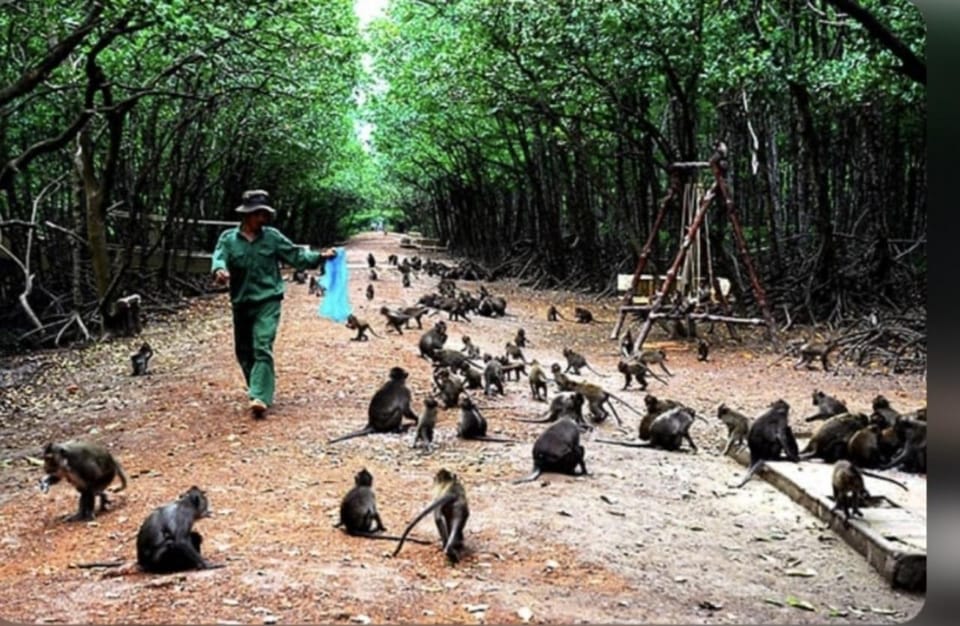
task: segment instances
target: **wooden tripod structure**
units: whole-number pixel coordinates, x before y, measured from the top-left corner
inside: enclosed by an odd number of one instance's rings
[[[748,252],[734,204],[725,180],[726,172],[725,154],[718,150],[708,162],[683,162],[670,164],[670,187],[659,208],[658,212],[640,256],[630,287],[627,291],[620,309],[619,317],[610,338],[614,340],[618,337],[627,315],[641,309],[633,305],[633,296],[652,249],[653,244],[670,203],[682,194],[682,181],[685,175],[705,167],[710,167],[714,176],[714,183],[702,197],[697,211],[687,229],[680,247],[659,289],[653,299],[642,328],[634,343],[633,350],[639,350],[649,334],[653,321],[659,318],[679,316],[675,314],[662,312],[666,297],[674,286],[680,269],[703,224],[708,210],[714,198],[718,196],[722,199],[729,219],[739,255],[747,270],[754,294],[763,316],[763,320],[752,318],[738,318],[732,315],[730,306],[720,287],[717,277],[711,272],[712,287],[724,311],[724,316],[688,312],[680,315],[690,320],[704,320],[725,322],[733,333],[733,324],[766,325],[770,337],[775,336],[776,328],[767,301],[765,292],[755,271],[752,260]]]

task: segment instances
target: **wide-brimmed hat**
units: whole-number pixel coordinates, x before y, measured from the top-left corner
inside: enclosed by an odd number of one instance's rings
[[[248,190],[243,193],[242,198],[242,204],[234,210],[239,213],[248,214],[260,210],[268,211],[271,215],[275,215],[276,211],[269,204],[269,195],[267,191],[263,190]]]

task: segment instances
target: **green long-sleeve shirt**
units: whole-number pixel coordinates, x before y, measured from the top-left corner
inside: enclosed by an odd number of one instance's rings
[[[219,269],[225,269],[231,274],[229,283],[231,301],[234,305],[259,302],[272,298],[283,297],[285,288],[278,264],[279,260],[299,270],[318,267],[323,260],[319,252],[308,250],[296,245],[276,228],[264,226],[259,236],[249,242],[240,232],[239,226],[222,232],[213,253],[211,271],[215,272]]]

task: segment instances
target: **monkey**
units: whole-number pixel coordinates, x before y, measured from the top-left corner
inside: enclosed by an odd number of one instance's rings
[[[388,264],[396,266],[398,263],[398,257],[396,254],[392,254],[388,256]]]
[[[538,437],[533,446],[532,453],[534,466],[532,473],[525,477],[513,480],[513,484],[517,484],[534,481],[544,472],[553,472],[574,475],[584,475],[588,473],[584,462],[585,450],[580,443],[581,428],[569,417],[561,417]]]
[[[442,320],[438,320],[431,329],[422,334],[419,340],[418,345],[421,358],[428,359],[434,351],[442,349],[447,339],[447,324]]]
[[[815,389],[812,395],[812,404],[817,407],[818,412],[804,419],[808,422],[827,419],[833,416],[848,412],[846,405],[841,401],[832,396],[826,394],[822,391]]]
[[[438,389],[438,394],[444,405],[444,408],[450,408],[457,406],[460,394],[464,391],[464,382],[458,377],[452,376],[448,368],[441,368],[437,370],[435,381]]]
[[[606,406],[613,413],[618,425],[622,425],[622,421],[613,406],[611,400],[615,399],[633,412],[642,417],[641,413],[623,399],[607,391],[595,384],[583,382],[575,382],[570,379],[562,372],[559,364],[553,363],[551,369],[554,379],[564,391],[578,391],[583,395],[587,402],[594,420],[600,422],[604,421],[609,416]]]
[[[580,369],[584,367],[595,374],[602,377],[609,377],[609,376],[601,374],[592,368],[581,354],[566,346],[561,352],[567,361],[567,368],[563,371],[566,373],[572,370],[573,374],[579,376],[580,374]]]
[[[122,485],[114,491],[121,491],[127,487],[128,477],[121,466],[106,448],[96,444],[78,441],[70,441],[61,444],[49,443],[44,447],[42,454],[45,475],[40,482],[40,488],[43,493],[47,493],[50,486],[64,479],[76,488],[80,495],[77,514],[67,517],[65,521],[88,521],[94,519],[95,498],[100,495],[100,511],[104,511],[109,502],[105,490],[118,475]]]
[[[487,436],[487,422],[480,412],[476,405],[469,396],[464,395],[460,400],[460,404],[461,412],[457,436],[463,439],[478,440],[490,442],[515,442],[515,440]]]
[[[926,422],[900,417],[892,428],[897,436],[898,440],[902,442],[902,449],[888,462],[879,469],[889,469],[898,467],[904,471],[926,474],[926,451],[927,443]]]
[[[585,421],[582,414],[582,408],[585,401],[583,394],[576,391],[561,391],[551,399],[548,410],[536,419],[512,418],[516,421],[531,423],[545,423],[554,422],[563,417],[571,419],[583,430],[588,430],[592,428]]]
[[[378,275],[375,269],[371,268],[369,272],[369,279],[370,281],[374,281],[378,280]]]
[[[847,457],[849,439],[858,431],[868,425],[868,418],[865,414],[843,413],[828,418],[812,436],[805,447],[800,453],[800,459],[805,460],[816,457],[830,463]]]
[[[660,399],[648,393],[644,398],[644,402],[646,409],[646,413],[643,417],[639,426],[638,435],[641,440],[649,440],[650,436],[650,427],[657,416],[672,409],[686,406],[679,402],[668,399]]]
[[[855,464],[847,460],[839,460],[835,463],[832,478],[833,499],[835,503],[832,511],[843,510],[844,516],[844,527],[848,528],[851,515],[863,516],[860,506],[869,497],[869,493],[865,490],[863,475],[893,483],[907,491],[907,485],[893,479],[858,468]]]
[[[466,389],[481,389],[483,386],[483,381],[482,370],[480,370],[471,366],[470,362],[465,360],[457,369],[464,379]]]
[[[708,361],[710,346],[708,342],[702,338],[698,338],[698,344],[697,348],[698,356],[698,361],[704,362]]]
[[[182,494],[177,501],[163,505],[153,510],[146,518],[139,529],[137,537],[137,561],[143,571],[155,573],[168,573],[194,569],[212,569],[224,566],[211,564],[202,557],[201,550],[202,536],[191,528],[197,520],[210,516],[209,504],[205,492],[193,485],[189,490]]]
[[[464,363],[469,363],[479,365],[470,360],[466,355],[461,352],[456,350],[444,349],[439,348],[432,351],[429,356],[433,361],[435,367],[443,366],[448,367],[453,371],[460,369]]]
[[[376,264],[376,261],[374,256],[371,251],[371,253],[368,253],[367,260],[369,268],[371,269],[375,268]]]
[[[513,343],[519,348],[527,347],[528,341],[525,334],[525,331],[522,327],[518,329]]]
[[[311,275],[309,278],[308,289],[308,295],[314,295],[320,297],[325,294],[325,290],[318,277],[319,276]],[[322,272],[318,275],[322,277]]]
[[[634,352],[634,339],[631,331],[629,328],[620,343],[620,355],[626,359],[632,358]]]
[[[651,370],[641,361],[635,359],[627,360],[621,359],[618,363],[618,371],[624,375],[625,381],[624,386],[621,390],[626,390],[635,377],[642,391],[647,389],[646,374],[651,376],[663,384],[668,385],[667,381],[661,378]]]
[[[423,306],[409,306],[399,310],[403,314],[409,316],[407,323],[407,327],[410,328],[410,321],[416,321],[418,329],[422,329],[422,323],[421,318],[429,312],[429,309]]]
[[[424,410],[423,414],[418,421],[412,448],[418,447],[418,443],[422,441],[425,448],[429,451],[433,444],[433,440],[434,432],[437,421],[437,413],[438,403],[436,399],[428,396],[424,400]]]
[[[434,501],[421,511],[407,526],[392,556],[396,556],[400,551],[408,534],[421,519],[432,511],[437,529],[441,539],[441,546],[444,553],[453,564],[460,561],[464,549],[463,542],[463,532],[469,516],[469,508],[465,489],[456,474],[441,468],[434,477],[435,495]]]
[[[476,358],[480,357],[480,351],[478,347],[474,344],[473,344],[471,339],[467,334],[462,336],[463,347],[462,351],[470,358]]]
[[[148,369],[149,361],[152,357],[154,352],[148,342],[143,342],[138,351],[131,356],[132,370],[133,368],[132,376],[138,376],[148,374]]]
[[[491,387],[495,387],[500,395],[505,395],[503,384],[503,365],[499,360],[492,358],[489,354],[485,354],[484,357],[485,366],[483,371],[484,387],[484,395],[488,396],[491,395]]]
[[[520,347],[512,342],[507,342],[505,345],[505,354],[507,358],[520,361],[526,365],[527,361]]]
[[[872,402],[873,414],[881,417],[885,427],[890,427],[894,425],[901,414],[892,408],[888,400],[882,395],[877,395]]]
[[[355,485],[348,492],[341,501],[339,522],[333,527],[343,527],[348,534],[355,534],[368,535],[373,533],[387,531],[377,510],[375,495],[372,488],[373,476],[366,468],[362,468],[355,476]]]
[[[717,410],[717,416],[720,421],[724,423],[728,431],[728,438],[721,455],[725,456],[730,452],[735,444],[738,450],[744,446],[748,433],[750,425],[750,419],[745,415],[735,410],[729,408],[725,404],[721,403]]]
[[[659,414],[651,423],[649,429],[649,443],[641,443],[599,439],[595,439],[599,443],[613,444],[629,447],[651,447],[660,448],[670,451],[674,451],[679,449],[684,439],[688,442],[692,450],[696,453],[697,447],[689,434],[689,429],[695,419],[700,419],[706,423],[706,419],[698,415],[690,407],[680,406]]]
[[[407,371],[397,365],[389,370],[389,380],[378,389],[373,396],[368,408],[368,423],[365,428],[328,441],[328,445],[352,438],[369,435],[374,433],[397,432],[402,432],[409,428],[409,424],[403,424],[404,417],[418,422],[418,416],[411,410],[411,393],[405,382],[408,376]]]
[[[666,375],[672,377],[673,375],[666,367],[665,362],[667,359],[667,355],[663,349],[643,350],[637,359],[643,362],[649,369],[652,364],[658,364]]]
[[[298,284],[305,284],[307,281],[307,272],[304,270],[295,270],[292,275],[292,281]]]
[[[514,380],[519,381],[521,374],[528,376],[525,363],[518,361],[510,361],[504,357],[497,357],[495,358],[501,362],[503,371],[503,378],[505,381],[509,381],[511,372],[514,376]]]
[[[398,333],[402,335],[403,333],[403,326],[409,321],[410,317],[402,313],[390,309],[386,306],[382,306],[379,312],[386,318],[386,325],[388,329],[392,328]]]
[[[499,296],[495,296],[485,295],[480,301],[477,307],[477,313],[486,317],[502,317],[506,315],[505,311],[507,304],[505,299]]]
[[[547,321],[551,322],[555,322],[559,319],[562,319],[566,321],[566,319],[559,311],[555,305],[550,305],[547,311]]]
[[[353,314],[349,314],[345,324],[346,328],[353,330],[357,330],[357,336],[351,339],[353,341],[368,341],[369,338],[366,336],[366,332],[370,332],[375,337],[382,338],[372,328],[370,324],[365,320],[357,317]]]
[[[374,287],[372,284],[368,284],[367,288],[366,289],[366,298],[368,301],[372,300],[375,296],[375,292]]]
[[[587,309],[583,307],[576,307],[574,310],[574,314],[577,323],[591,323],[594,321],[593,314]]]
[[[884,421],[882,417],[875,414],[870,418],[870,424],[858,430],[850,436],[847,442],[847,449],[845,457],[860,468],[878,468],[890,459],[884,457],[881,442],[882,431],[885,427]]]
[[[546,401],[548,379],[537,359],[533,359],[528,377],[532,396],[535,401]]]
[[[800,461],[797,443],[792,430],[787,422],[788,418],[789,404],[781,398],[770,405],[769,409],[754,420],[749,429],[747,439],[750,455],[750,465],[744,479],[735,487],[740,488],[763,466],[765,461],[779,459],[782,451],[790,461],[796,462]]]
[[[794,370],[804,364],[808,370],[815,359],[819,359],[824,371],[829,371],[828,356],[838,345],[836,341],[823,343],[814,341],[806,341],[799,349],[799,357],[797,361],[794,365]]]
[[[411,283],[409,273],[404,273],[402,276],[402,287],[407,288],[411,287]]]

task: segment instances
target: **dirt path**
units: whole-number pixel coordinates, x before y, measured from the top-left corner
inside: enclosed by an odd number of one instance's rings
[[[255,423],[246,415],[241,373],[234,362],[227,296],[199,300],[184,313],[144,331],[156,351],[151,377],[128,377],[128,358],[139,339],[41,356],[48,365],[30,385],[0,390],[0,617],[17,622],[218,623],[330,622],[419,623],[537,622],[786,623],[901,622],[919,612],[924,596],[891,591],[867,562],[806,511],[760,479],[737,491],[728,487],[743,471],[732,459],[719,457],[724,431],[718,422],[693,426],[699,454],[636,450],[586,443],[589,478],[547,475],[538,482],[514,486],[508,481],[530,471],[530,445],[542,428],[505,418],[535,415],[544,405],[532,402],[525,380],[508,384],[506,397],[478,400],[494,434],[519,438],[524,444],[461,443],[455,439],[456,411],[441,412],[438,449],[428,456],[409,448],[410,436],[376,435],[328,446],[326,439],[364,426],[370,396],[394,364],[407,368],[419,410],[430,379],[430,366],[417,356],[418,331],[357,343],[346,328],[316,317],[317,300],[303,286],[290,283],[276,348],[279,374],[277,404],[266,421]],[[710,417],[721,400],[754,415],[779,396],[791,403],[794,420],[808,411],[812,388],[825,389],[863,410],[878,392],[904,411],[926,401],[925,382],[911,377],[839,376],[790,369],[791,364],[733,345],[714,348],[712,364],[698,363],[688,344],[663,342],[675,375],[667,388],[653,381],[649,391],[686,402]],[[348,538],[333,528],[340,499],[362,466],[373,472],[381,514],[390,531],[398,532],[430,498],[432,475],[442,466],[458,473],[468,489],[472,514],[465,534],[470,553],[457,567],[447,565],[437,546],[406,545],[396,559],[387,556],[394,543]],[[560,350],[569,344],[611,379],[586,376],[614,390],[622,387],[608,325],[547,324],[543,314],[550,301],[566,312],[582,302],[601,319],[612,320],[616,303],[601,305],[560,293],[532,293],[500,281],[487,288],[507,298],[509,318],[450,323],[450,346],[459,347],[465,332],[485,351],[499,353],[521,324],[533,344],[525,353],[544,362],[562,361]],[[159,577],[135,573],[105,577],[102,570],[70,568],[73,563],[135,559],[135,534],[146,513],[195,484],[206,490],[216,514],[198,524],[209,560],[227,564],[225,569]],[[115,499],[115,508],[88,524],[65,524],[60,519],[76,507],[76,492],[57,485],[45,497],[35,487],[42,472],[27,460],[47,441],[83,436],[109,444],[133,480]],[[360,267],[371,250],[381,269],[375,301],[365,300],[366,270],[352,270],[351,302],[380,328],[379,305],[411,303],[437,283],[423,274],[404,290],[397,272],[386,268],[387,254],[407,255],[394,236],[367,234],[349,242],[348,261]],[[640,418],[618,407],[632,435]],[[427,519],[415,532],[421,538],[436,539]],[[641,391],[616,392],[640,408]],[[786,605],[790,597],[809,602],[813,612]],[[624,436],[605,423],[603,436]]]

